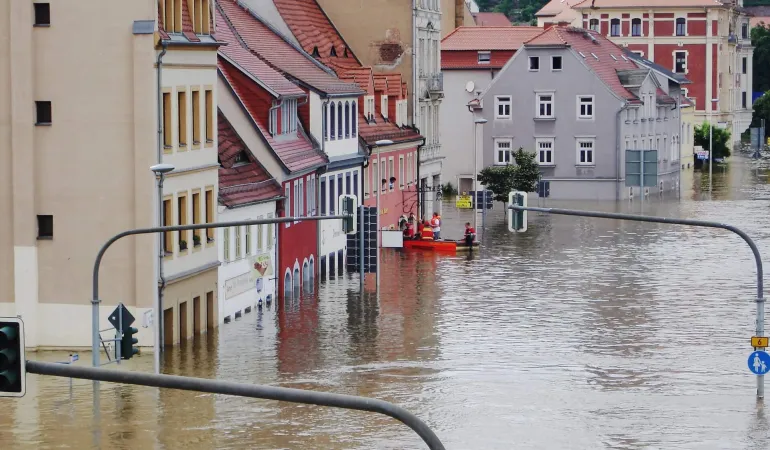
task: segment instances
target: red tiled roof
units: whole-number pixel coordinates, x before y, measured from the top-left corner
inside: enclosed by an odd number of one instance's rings
[[[369,95],[373,95],[373,76],[371,67],[350,67],[348,68],[337,68],[337,72],[340,78],[346,81],[352,82],[356,84]]]
[[[657,88],[656,93],[656,102],[660,104],[676,104],[676,100],[664,92],[661,88]]]
[[[446,51],[442,49],[441,59],[442,69],[445,70],[470,69],[481,70],[500,69],[508,62],[515,53],[515,50],[496,50],[490,52],[490,62],[482,64],[478,62],[478,51],[474,50],[464,51]]]
[[[462,26],[457,28],[442,39],[441,44],[442,53],[445,50],[454,50],[458,51],[465,50],[516,50],[521,47],[524,42],[534,37],[543,31],[542,28],[530,26],[481,27],[466,27]]]
[[[305,92],[261,60],[242,45],[228,25],[221,13],[217,9],[216,16],[216,20],[219,38],[228,44],[220,49],[220,53],[249,73],[278,95],[293,96],[305,95]]]
[[[218,0],[217,5],[236,37],[241,39],[248,49],[253,52],[269,65],[275,69],[298,80],[315,90],[329,94],[341,94],[360,95],[361,91],[356,85],[344,82],[321,68],[310,56],[303,53],[265,24],[250,10],[232,0]]]
[[[590,8],[646,8],[644,9],[675,7],[723,7],[724,3],[717,0],[585,0],[573,6],[574,9]]]
[[[259,163],[237,134],[221,111],[218,114],[218,152],[221,165],[219,172],[219,201],[229,207],[270,199],[281,196],[281,186]],[[246,163],[235,164],[236,157],[243,152],[248,156],[250,162]]]
[[[329,19],[315,0],[272,0],[279,13],[303,49],[308,53],[312,55],[316,48],[319,60],[326,65],[330,65],[331,61],[350,60],[356,64],[361,65]],[[330,55],[333,47],[337,56]],[[344,57],[347,49],[348,57]]]
[[[220,71],[255,123],[270,147],[289,172],[295,172],[318,167],[327,164],[326,157],[314,149],[312,144],[299,127],[295,139],[277,140],[268,132],[268,111],[271,104],[264,100],[265,95],[260,92],[261,88],[234,66],[219,57],[218,64]]]
[[[387,78],[386,78],[380,74],[374,74],[373,76],[374,82],[374,86],[375,92],[383,92],[387,91]]]
[[[630,60],[623,57],[623,50],[604,36],[594,31],[570,27],[554,26],[547,29],[537,36],[524,43],[525,47],[534,46],[553,46],[562,45],[570,47],[573,51],[578,52],[578,57],[582,57],[584,62],[607,87],[620,97],[627,100],[638,102],[638,98],[620,83],[616,70],[630,70],[639,68]]]
[[[394,97],[400,97],[402,93],[402,79],[400,73],[389,73],[379,75],[386,78],[387,82],[387,95]]]
[[[399,143],[422,140],[423,137],[410,128],[401,128],[391,122],[386,122],[380,114],[376,118],[376,123],[368,124],[363,114],[359,114],[359,136],[368,144],[372,144],[376,141],[386,139],[391,140],[395,143]]]
[[[482,27],[508,27],[512,26],[512,24],[505,14],[498,12],[481,12],[477,13],[473,13],[473,17],[476,25]]]

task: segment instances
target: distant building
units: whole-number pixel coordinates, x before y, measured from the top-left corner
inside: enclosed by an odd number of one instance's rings
[[[443,164],[442,177],[445,183],[451,183],[460,193],[473,191],[473,149],[474,118],[468,107],[468,102],[477,97],[487,88],[494,78],[524,42],[541,33],[542,29],[537,27],[515,26],[510,25],[503,27],[459,27],[443,39],[441,45],[441,57],[445,91],[440,120],[445,159]],[[482,152],[479,147],[478,154]]]
[[[565,24],[579,27],[582,26],[582,16],[579,11],[571,8],[583,0],[550,0],[547,4],[540,9],[535,15],[538,27],[544,27],[549,24]]]
[[[648,190],[650,194],[678,190],[680,163],[678,98],[681,91],[678,81],[636,63],[625,55],[622,49],[598,33],[580,28],[553,26],[526,42],[495,78],[477,101],[470,103],[477,106],[477,114],[489,121],[483,128],[480,148],[484,149],[483,166],[514,164],[513,153],[519,148],[536,153],[544,182],[548,183],[549,197],[557,199],[589,199],[604,200],[621,199],[640,194],[639,188],[625,188],[625,149],[658,149],[659,185]]]
[[[473,18],[476,26],[481,27],[505,27],[512,26],[511,22],[505,14],[497,12],[480,12],[473,14]]]

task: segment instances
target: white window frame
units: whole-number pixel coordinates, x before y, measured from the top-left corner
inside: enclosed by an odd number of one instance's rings
[[[283,209],[287,212],[287,217],[292,210],[292,203],[292,184],[288,182],[285,186],[285,203],[287,203],[286,208]],[[290,228],[291,222],[285,222],[285,228]]]
[[[536,95],[536,113],[535,117],[539,119],[555,119],[555,92],[537,92]],[[540,115],[540,108],[541,104],[550,104],[550,115]],[[550,101],[542,101],[541,98],[545,96],[550,97]]]
[[[478,51],[477,54],[477,63],[481,65],[489,65],[491,62],[491,52],[489,51]]]
[[[596,147],[595,146],[596,142],[596,138],[576,138],[576,165],[581,166],[595,166]],[[580,145],[584,143],[590,143],[591,145],[590,150],[587,147],[585,150],[590,152],[591,156],[591,162],[581,162],[581,151],[583,150]]]
[[[564,58],[560,55],[552,55],[551,58],[551,71],[562,71],[563,69]],[[560,61],[561,68],[556,69],[555,67],[554,69],[554,60],[558,58],[561,62]]]
[[[382,95],[381,98],[381,111],[382,115],[384,118],[388,118],[388,96],[386,95]]]
[[[399,155],[399,185],[402,189],[405,185],[405,165],[404,167],[405,160],[404,155]]]
[[[609,36],[612,37],[621,37],[622,35],[622,22],[621,18],[617,17],[613,17],[609,19]],[[614,22],[617,21],[617,34],[613,34],[613,22]]]
[[[495,119],[503,119],[507,120],[512,118],[512,95],[499,95],[495,97]],[[499,115],[500,106],[507,106],[507,115]],[[506,100],[500,100],[502,99],[508,99]]]
[[[513,149],[513,138],[497,138],[494,140],[495,158],[495,165],[507,165],[513,163],[513,155],[512,157]],[[500,151],[507,151],[508,155],[508,161],[504,161],[505,158],[500,158]],[[507,150],[501,150],[499,145],[499,144],[506,143],[509,145],[508,146]]]
[[[536,138],[535,142],[535,146],[537,154],[537,158],[539,165],[544,166],[551,166],[555,165],[555,138]],[[546,162],[542,156],[543,152],[550,153],[551,158],[551,162]],[[541,149],[540,144],[550,144],[550,149]]]
[[[674,50],[672,53],[672,62],[673,60],[672,68],[672,72],[679,74],[687,74],[689,73],[688,69],[688,65],[689,53],[687,50]],[[677,53],[684,53],[684,63],[683,72],[677,72]]]
[[[630,29],[629,29],[631,38],[632,37],[644,37],[644,26],[643,28],[644,21],[642,17],[631,17],[630,20],[629,25],[630,23]],[[639,34],[635,35],[633,31],[634,29],[634,22],[635,20],[639,20]]]
[[[528,70],[531,72],[536,72],[540,71],[540,57],[538,56],[529,56],[528,59]],[[535,69],[532,68],[532,63],[533,61],[537,61],[537,66],[539,66]]]
[[[593,120],[595,117],[595,95],[578,95],[576,105],[577,103],[577,118],[581,120]],[[590,108],[590,115],[584,115],[582,110],[584,105]],[[584,102],[583,99],[590,99],[590,102]]]

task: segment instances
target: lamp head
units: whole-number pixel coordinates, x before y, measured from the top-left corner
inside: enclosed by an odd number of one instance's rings
[[[171,164],[161,163],[162,164],[157,164],[150,167],[150,170],[155,173],[156,176],[159,176],[164,175],[174,170],[175,166]]]

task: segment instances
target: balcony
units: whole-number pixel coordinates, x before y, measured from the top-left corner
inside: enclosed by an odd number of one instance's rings
[[[419,162],[423,163],[429,161],[435,160],[441,158],[440,144],[426,144],[420,151]]]

